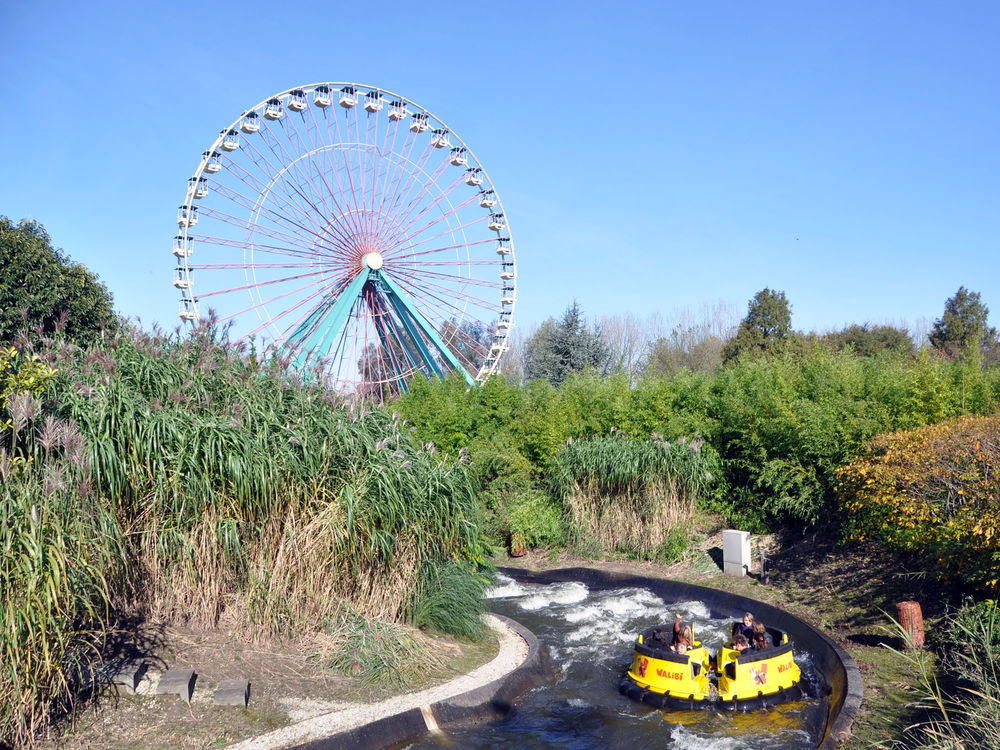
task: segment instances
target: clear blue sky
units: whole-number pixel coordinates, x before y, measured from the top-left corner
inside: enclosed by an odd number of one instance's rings
[[[1000,324],[1000,43],[1000,4],[993,2],[662,2],[347,3],[315,2],[145,3],[17,1],[0,2],[0,165],[0,214],[41,220],[59,246],[100,275],[123,314],[174,327],[178,295],[171,285],[176,211],[202,152],[238,114],[276,92],[316,81],[357,81],[393,90],[425,107],[453,127],[486,166],[505,204],[519,260],[517,323],[528,328],[578,299],[588,315],[648,314],[723,300],[744,310],[747,300],[765,285],[787,292],[796,329],[825,330],[853,322],[912,321],[940,316],[944,301],[962,285],[980,292]]]

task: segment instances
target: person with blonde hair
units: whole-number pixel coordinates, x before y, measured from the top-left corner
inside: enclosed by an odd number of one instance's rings
[[[693,634],[692,627],[688,624],[684,624],[677,632],[674,645],[670,649],[679,654],[683,654],[693,647]]]

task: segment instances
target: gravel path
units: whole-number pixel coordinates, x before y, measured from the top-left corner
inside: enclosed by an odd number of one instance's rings
[[[499,653],[493,660],[467,674],[440,685],[415,693],[399,695],[376,704],[345,704],[333,710],[233,745],[234,750],[269,750],[319,739],[415,708],[421,708],[483,686],[511,672],[523,663],[528,654],[528,646],[519,634],[491,615],[484,617],[488,626],[497,632],[499,640]]]

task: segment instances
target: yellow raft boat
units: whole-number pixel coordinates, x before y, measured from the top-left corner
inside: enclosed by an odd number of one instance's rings
[[[645,630],[637,637],[633,662],[620,683],[620,692],[633,699],[655,707],[692,710],[714,706],[730,710],[754,710],[802,698],[801,673],[795,662],[787,634],[772,628],[767,628],[775,647],[741,652],[724,645],[714,659],[698,641],[684,654],[674,653],[662,639],[662,633],[672,633],[672,626],[662,626]]]

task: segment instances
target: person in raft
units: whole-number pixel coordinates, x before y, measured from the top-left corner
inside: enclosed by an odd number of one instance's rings
[[[679,613],[675,613],[675,621],[673,627],[673,636],[671,646],[672,647],[677,643],[681,633],[682,627],[682,615]]]
[[[744,636],[748,643],[752,641],[755,621],[753,613],[747,612],[742,616],[742,621],[734,624],[733,629],[733,635],[740,634]]]
[[[693,633],[690,625],[684,624],[676,635],[674,646],[671,646],[671,650],[679,654],[684,654],[692,647],[693,641]]]
[[[753,628],[753,635],[752,642],[755,649],[762,649],[769,648],[773,645],[771,637],[767,632],[766,628],[762,622],[755,622]]]
[[[750,648],[750,644],[747,638],[741,633],[737,633],[733,639],[733,648],[741,653],[745,652]]]

